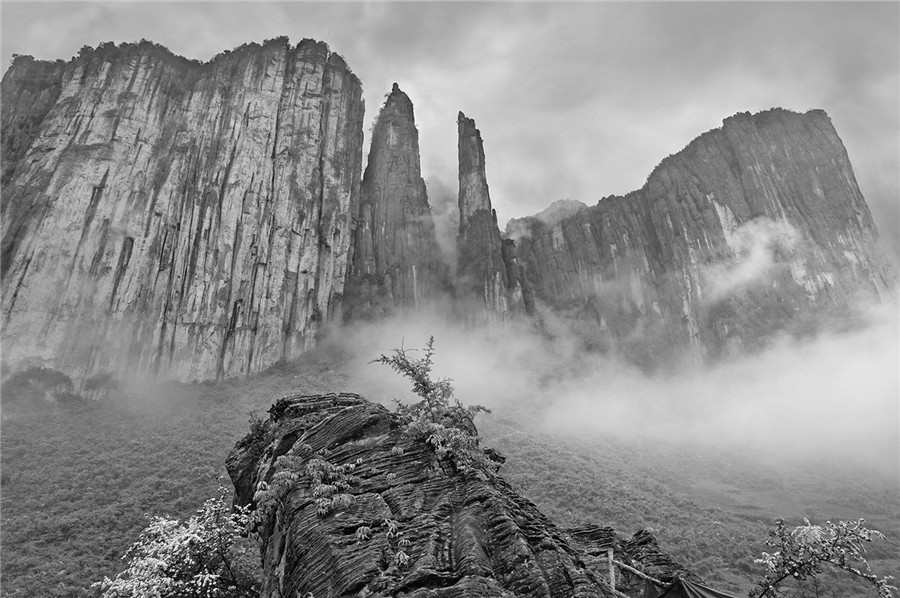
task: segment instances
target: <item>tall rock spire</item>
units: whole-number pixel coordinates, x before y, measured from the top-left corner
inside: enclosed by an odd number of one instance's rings
[[[354,254],[344,302],[345,314],[348,318],[377,316],[394,310],[423,307],[447,286],[448,272],[442,262],[424,182],[421,175],[419,146],[412,102],[395,82],[380,112],[374,129],[368,162],[362,182],[360,212],[354,238]]]
[[[485,158],[482,139],[474,121],[460,112],[458,116],[459,194],[460,228],[458,242],[457,296],[460,310],[468,319],[481,320],[505,319],[511,311],[521,307],[531,312],[530,293],[518,283],[525,278],[520,275],[514,242],[501,240],[496,213],[492,208],[485,170]]]
[[[481,210],[492,211],[492,206],[485,171],[485,156],[480,131],[476,128],[474,120],[466,117],[463,113],[459,111],[458,118],[459,146],[459,193],[460,229],[462,230],[472,215]]]

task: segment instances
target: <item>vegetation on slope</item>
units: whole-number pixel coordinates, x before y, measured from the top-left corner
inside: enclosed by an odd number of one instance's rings
[[[90,584],[123,570],[120,558],[147,525],[147,515],[187,519],[216,491],[226,455],[247,429],[248,413],[266,411],[275,399],[290,392],[317,393],[346,388],[349,373],[345,353],[325,347],[290,365],[281,365],[260,376],[215,384],[172,384],[155,386],[95,402],[71,400],[51,405],[38,396],[14,396],[4,387],[2,442],[2,571],[4,596],[94,596]],[[550,435],[529,428],[527,422],[486,415],[479,422],[484,445],[499,449],[507,458],[502,474],[561,526],[608,524],[625,536],[641,528],[651,528],[667,551],[718,587],[743,595],[765,572],[753,560],[763,552],[768,529],[780,515],[792,524],[800,524],[805,515],[815,520],[864,518],[889,539],[874,546],[867,556],[879,574],[900,570],[900,499],[893,484],[858,471],[767,467],[731,452],[662,441],[655,445],[605,438]],[[867,595],[867,588],[838,577],[825,577],[817,595],[843,598]],[[815,588],[805,587],[797,595],[814,595]]]

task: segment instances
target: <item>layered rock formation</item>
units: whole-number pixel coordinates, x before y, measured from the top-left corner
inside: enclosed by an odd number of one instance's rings
[[[537,297],[555,310],[569,314],[592,346],[603,349],[615,348],[646,364],[677,356],[694,360],[714,358],[735,349],[754,349],[784,331],[805,331],[832,317],[842,318],[857,301],[888,296],[896,286],[896,276],[879,243],[871,214],[857,186],[847,154],[827,115],[818,109],[802,114],[775,109],[754,115],[739,114],[724,120],[723,127],[702,135],[679,153],[665,159],[652,173],[643,188],[623,197],[605,197],[597,205],[548,222],[534,217],[511,222],[507,229],[519,241],[519,255]]]
[[[461,112],[458,116],[459,190],[459,201],[460,224],[458,240],[457,281],[459,308],[468,319],[479,321],[502,320],[511,313],[532,308],[530,288],[523,288],[524,277],[519,264],[514,240],[502,240],[498,226],[496,213],[492,208],[485,170],[485,157],[481,135],[474,122]]]
[[[420,166],[419,144],[412,103],[406,94],[395,83],[380,112],[374,128],[368,161],[362,183],[359,217],[355,233],[352,263],[344,297],[344,312],[349,318],[378,316],[396,310],[423,308],[438,298],[449,296],[449,272],[441,257],[435,233],[435,227]]]
[[[439,460],[431,446],[407,433],[403,424],[385,408],[351,394],[286,397],[272,407],[269,420],[237,444],[226,463],[236,490],[236,503],[264,510],[257,529],[262,542],[263,572],[261,598],[314,595],[318,598],[343,596],[476,597],[586,597],[615,595],[603,577],[607,568],[587,564],[610,545],[617,559],[639,568],[646,566],[661,580],[688,573],[659,550],[649,533],[640,532],[628,541],[601,527],[563,532],[493,472],[480,468],[463,473],[448,456]],[[343,487],[326,509],[319,502],[323,483]],[[317,484],[313,475],[324,470],[346,472]],[[281,485],[276,497],[270,496]]]
[[[13,367],[30,362],[54,367],[81,379],[103,372],[149,372],[187,380],[255,372],[310,345],[320,324],[329,318],[342,291],[351,240],[351,220],[357,209],[361,162],[363,107],[360,82],[325,44],[306,39],[293,48],[284,37],[222,54],[205,64],[180,58],[149,42],[86,49],[69,63],[46,63],[18,57],[3,79],[2,325],[4,362]]]

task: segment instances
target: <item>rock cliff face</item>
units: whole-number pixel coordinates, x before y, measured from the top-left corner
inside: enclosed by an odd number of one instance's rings
[[[266,500],[271,505],[259,524],[263,559],[262,598],[314,595],[318,598],[343,596],[476,597],[594,597],[615,595],[605,580],[606,568],[587,564],[609,546],[615,548],[615,558],[637,568],[647,567],[661,580],[688,573],[661,551],[647,531],[625,541],[607,527],[562,531],[493,472],[480,469],[462,473],[446,458],[438,460],[431,446],[404,433],[404,425],[385,408],[350,394],[288,397],[275,404],[266,423],[237,444],[226,463],[236,490],[236,503],[263,509]],[[347,485],[330,510],[322,511],[313,472],[322,471],[324,462],[330,470],[354,468],[343,480],[326,482]],[[280,480],[289,480],[275,502],[269,495]]]
[[[843,316],[856,301],[888,296],[896,286],[896,276],[879,243],[870,212],[859,190],[845,150],[827,115],[818,109],[802,114],[776,109],[754,115],[739,114],[725,120],[722,127],[701,136],[676,155],[668,157],[653,171],[643,188],[623,197],[605,197],[597,205],[554,220],[528,218],[511,222],[506,231],[518,240],[519,255],[536,296],[554,309],[572,315],[592,345],[601,349],[618,348],[637,360],[650,363],[677,355],[694,360],[715,358],[736,348],[752,350],[782,331],[802,331],[832,316]]]
[[[458,237],[457,296],[459,309],[468,320],[479,321],[501,320],[516,312],[532,308],[530,288],[523,288],[524,279],[518,260],[514,241],[502,239],[490,198],[485,169],[485,157],[481,135],[474,122],[461,112],[458,116],[459,195],[460,228]]]
[[[449,271],[442,261],[435,233],[435,227],[420,166],[419,144],[412,103],[406,94],[395,83],[376,121],[367,165],[362,183],[359,218],[355,233],[352,265],[344,297],[344,313],[350,318],[379,316],[397,309],[421,309],[437,298],[447,296],[449,288]]]
[[[323,323],[342,314],[357,319],[424,307],[451,297],[458,314],[470,324],[506,321],[517,313],[553,312],[570,318],[590,349],[618,351],[641,363],[655,364],[673,357],[697,361],[760,346],[783,331],[804,331],[833,316],[843,318],[860,298],[892,295],[897,277],[879,246],[876,231],[840,139],[823,111],[798,114],[778,109],[755,115],[737,114],[662,162],[639,191],[587,206],[560,201],[539,216],[510,222],[505,238],[499,231],[487,183],[483,142],[473,120],[459,113],[459,226],[455,280],[442,262],[421,170],[412,102],[395,84],[374,128],[368,166],[360,182],[363,109],[360,82],[326,45],[306,39],[293,48],[282,38],[225,53],[205,64],[180,58],[148,42],[86,49],[68,63],[17,57],[2,81],[2,236],[0,257],[3,357],[7,367],[52,366],[84,384],[93,376],[151,374],[182,379],[201,379],[252,373],[310,347]]]
[[[206,64],[182,59],[153,44],[104,45],[65,63],[45,63],[19,57],[3,78],[2,331],[5,363],[13,367],[31,361],[59,369],[81,379],[103,372],[149,372],[187,380],[254,372],[309,346],[321,322],[329,318],[342,291],[351,240],[351,219],[358,207],[363,111],[360,82],[325,44],[306,39],[294,48],[283,38],[221,54]]]

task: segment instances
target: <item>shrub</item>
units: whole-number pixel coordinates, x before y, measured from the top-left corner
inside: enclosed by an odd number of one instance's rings
[[[127,568],[114,579],[105,578],[91,586],[102,590],[102,598],[136,598],[148,596],[174,596],[188,598],[244,598],[258,596],[258,584],[253,564],[252,550],[239,544],[240,536],[246,528],[248,521],[247,509],[239,508],[233,513],[225,500],[225,491],[222,487],[220,496],[207,500],[199,511],[185,522],[160,516],[154,517],[142,533],[139,540],[130,547],[123,558],[129,560]]]
[[[770,531],[766,545],[778,549],[771,554],[763,552],[762,558],[755,561],[766,566],[766,575],[749,594],[751,598],[774,597],[781,595],[777,587],[784,581],[791,579],[802,581],[815,578],[823,572],[823,565],[830,565],[869,582],[874,586],[880,598],[890,598],[895,587],[889,584],[893,577],[880,578],[873,574],[865,557],[865,545],[878,538],[885,539],[882,533],[865,527],[865,520],[833,523],[829,521],[823,526],[812,525],[807,518],[804,524],[789,531],[782,519],[776,519],[776,528]]]
[[[479,440],[474,423],[475,414],[490,411],[481,405],[463,406],[454,396],[451,380],[446,378],[433,380],[431,376],[434,352],[434,338],[430,337],[424,350],[424,358],[412,359],[406,349],[395,349],[392,356],[382,355],[374,361],[388,366],[411,381],[413,385],[413,390],[422,400],[407,406],[397,400],[398,413],[407,425],[408,432],[415,438],[430,444],[439,459],[448,458],[460,469],[467,470],[478,467],[496,469],[499,465],[486,457],[484,451],[479,448]],[[391,453],[402,454],[402,449],[395,447]]]

